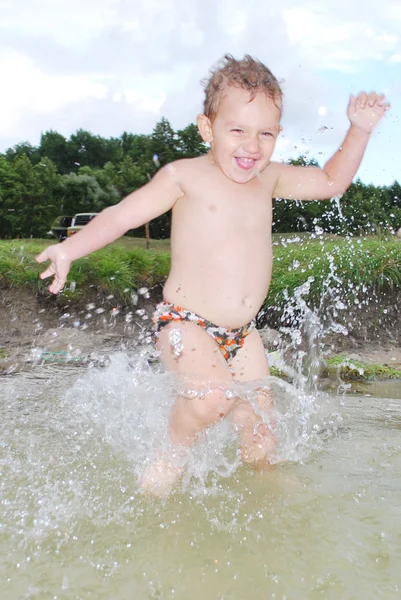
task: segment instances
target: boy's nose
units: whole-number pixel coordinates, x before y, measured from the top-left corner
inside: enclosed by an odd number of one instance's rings
[[[260,145],[259,140],[258,138],[248,137],[244,144],[244,150],[245,150],[250,153],[255,154],[260,152]]]

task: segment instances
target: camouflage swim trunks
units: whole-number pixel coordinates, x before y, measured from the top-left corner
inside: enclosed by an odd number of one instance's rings
[[[216,342],[220,350],[227,362],[230,362],[244,344],[245,339],[255,328],[256,324],[255,320],[239,328],[228,328],[216,325],[193,312],[176,305],[163,301],[156,308],[153,318],[157,333],[166,325],[172,322],[186,321],[191,322],[203,328]]]

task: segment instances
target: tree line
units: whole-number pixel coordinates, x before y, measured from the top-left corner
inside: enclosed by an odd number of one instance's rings
[[[0,154],[0,238],[14,238],[45,237],[56,216],[75,214],[79,212],[98,212],[145,184],[154,174],[158,168],[174,160],[199,156],[209,151],[199,135],[196,125],[190,124],[185,129],[174,131],[168,120],[162,117],[149,136],[124,132],[120,137],[107,139],[80,129],[68,139],[56,131],[48,131],[42,134],[39,145],[34,147],[29,142],[20,143]],[[390,186],[365,185],[358,179],[342,197],[340,202],[333,200],[329,202],[301,202],[275,199],[273,231],[282,232],[312,231],[318,228],[334,233],[347,233],[360,234],[401,228],[401,185],[396,181]],[[150,223],[150,236],[155,239],[170,237],[171,216],[168,212]],[[302,157],[291,162],[295,164],[318,164],[314,161]],[[131,233],[143,236],[143,227]]]

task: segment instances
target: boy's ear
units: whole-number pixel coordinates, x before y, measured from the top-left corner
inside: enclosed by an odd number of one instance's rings
[[[208,117],[207,118],[204,114],[200,114],[197,118],[197,125],[201,136],[204,142],[210,143],[213,142],[213,137],[211,123]]]

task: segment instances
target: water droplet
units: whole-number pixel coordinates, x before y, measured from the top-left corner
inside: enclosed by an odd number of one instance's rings
[[[180,329],[172,329],[169,333],[169,343],[172,349],[174,356],[178,359],[182,353],[183,349],[182,337],[182,333]]]

